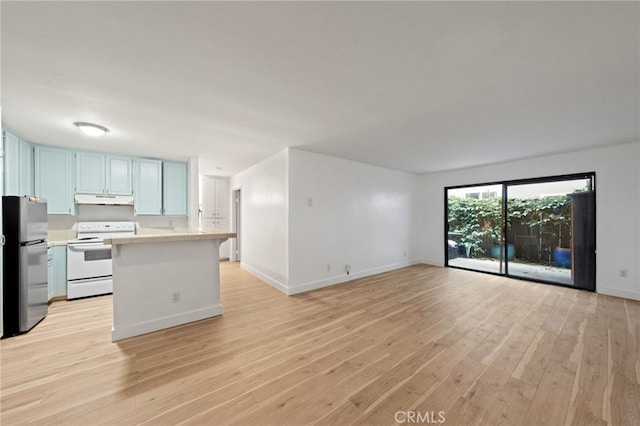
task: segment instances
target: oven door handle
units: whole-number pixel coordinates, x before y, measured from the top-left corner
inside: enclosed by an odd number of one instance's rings
[[[106,245],[101,243],[96,243],[98,244],[84,244],[72,245],[68,245],[68,249],[71,251],[80,252],[95,251],[109,249],[112,247],[110,245]]]

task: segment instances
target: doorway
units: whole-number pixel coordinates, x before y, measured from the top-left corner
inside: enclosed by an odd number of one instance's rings
[[[446,206],[446,249],[445,262],[446,266],[496,274],[539,282],[550,283],[595,291],[595,173],[579,174],[445,188]]]
[[[242,230],[241,221],[241,189],[237,189],[232,191],[232,219],[233,217],[232,232],[236,233],[236,238],[231,239],[231,254],[230,258],[232,261],[241,262],[241,228]]]

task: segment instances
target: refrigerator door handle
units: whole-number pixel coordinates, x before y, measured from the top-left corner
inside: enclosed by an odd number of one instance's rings
[[[43,239],[38,239],[40,240],[36,240],[24,242],[20,243],[20,246],[30,246],[42,244],[47,242]]]

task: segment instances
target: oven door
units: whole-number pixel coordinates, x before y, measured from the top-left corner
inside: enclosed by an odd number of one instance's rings
[[[67,280],[73,280],[112,276],[111,245],[106,245],[102,243],[76,243],[67,245]]]

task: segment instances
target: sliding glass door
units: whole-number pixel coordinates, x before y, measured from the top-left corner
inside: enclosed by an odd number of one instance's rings
[[[503,273],[505,267],[504,256],[500,256],[500,248],[503,242],[502,228],[504,223],[503,210],[503,185],[498,183],[493,185],[468,186],[449,189],[447,196],[448,204],[447,215],[448,219],[447,244],[447,255],[448,265],[462,268],[495,273]]]
[[[518,278],[595,290],[595,204],[594,173],[503,182],[498,183],[446,188],[446,262],[448,266],[498,274]]]

